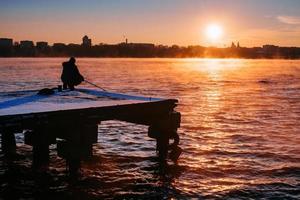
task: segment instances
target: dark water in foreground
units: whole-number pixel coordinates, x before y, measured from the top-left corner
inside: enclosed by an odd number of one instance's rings
[[[276,60],[228,60],[206,59],[78,59],[78,66],[87,79],[109,90],[141,95],[179,98],[180,105],[176,109],[182,113],[181,146],[184,151],[177,165],[171,164],[165,174],[160,173],[155,157],[155,142],[147,137],[147,127],[115,121],[103,122],[99,127],[99,143],[94,146],[95,156],[93,160],[83,163],[82,180],[71,184],[65,174],[65,161],[56,157],[55,145],[51,146],[51,164],[48,176],[38,177],[31,172],[31,147],[22,144],[22,134],[17,134],[19,153],[25,156],[15,162],[13,169],[9,170],[1,152],[0,155],[0,197],[13,197],[27,199],[33,198],[48,199],[58,198],[81,199],[97,198],[102,199],[188,199],[192,198],[209,199],[300,199],[300,61]],[[51,87],[59,84],[60,64],[64,59],[60,58],[51,59],[45,58],[0,59],[0,90],[5,91]]]

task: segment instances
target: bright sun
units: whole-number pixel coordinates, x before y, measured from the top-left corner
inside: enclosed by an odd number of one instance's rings
[[[221,37],[223,33],[222,27],[216,24],[211,24],[207,26],[205,31],[207,38],[211,40],[213,42],[214,42],[221,38]]]

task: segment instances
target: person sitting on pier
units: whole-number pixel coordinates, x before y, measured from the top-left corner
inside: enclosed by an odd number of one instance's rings
[[[63,83],[63,89],[65,89],[69,88],[70,90],[74,90],[74,86],[75,86],[79,85],[83,80],[84,82],[84,78],[80,73],[76,65],[75,64],[76,61],[74,57],[72,57],[68,60],[70,61],[64,62],[62,64],[63,68],[62,72],[61,79]]]

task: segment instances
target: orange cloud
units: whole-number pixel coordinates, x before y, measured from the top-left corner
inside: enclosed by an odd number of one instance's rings
[[[277,18],[280,22],[288,24],[296,25],[300,25],[300,17],[290,16],[277,16]]]

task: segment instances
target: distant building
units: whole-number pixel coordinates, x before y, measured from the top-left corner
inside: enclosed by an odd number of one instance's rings
[[[12,47],[13,45],[13,40],[8,38],[0,38],[0,47]]]
[[[67,44],[61,43],[54,43],[53,46],[53,50],[60,53],[65,51],[67,46],[65,45]]]
[[[36,42],[36,45],[37,49],[43,50],[48,48],[49,46],[48,47],[48,42],[47,42],[39,41],[41,42]]]
[[[33,48],[34,46],[34,45],[33,41],[25,40],[21,41],[20,42],[20,47],[23,48]]]
[[[237,42],[237,48],[240,48],[240,44],[241,43]]]
[[[256,54],[257,55],[260,57],[263,57],[264,56],[264,52],[262,48],[263,47],[253,47],[252,49]]]
[[[8,38],[0,38],[0,57],[7,57],[12,56],[13,52],[13,40]]]
[[[154,44],[150,43],[126,43],[126,41],[118,44],[120,46],[132,48],[154,48],[155,46]]]
[[[263,45],[263,49],[266,50],[275,50],[279,48],[279,46],[271,45]]]
[[[279,50],[279,46],[271,45],[263,45],[263,50],[266,56],[267,55],[273,55],[277,54]]]
[[[80,47],[80,44],[70,43],[66,46],[71,47]]]
[[[62,43],[54,43],[53,46],[55,48],[65,48],[66,46],[66,44]]]
[[[156,46],[154,44],[150,43],[128,43],[127,45],[131,46],[132,47],[136,47],[149,48],[153,48]]]
[[[236,46],[234,42],[231,43],[231,48],[236,48]]]
[[[92,43],[91,38],[90,40],[86,34],[82,39],[82,46],[83,46],[91,47],[92,45]]]

